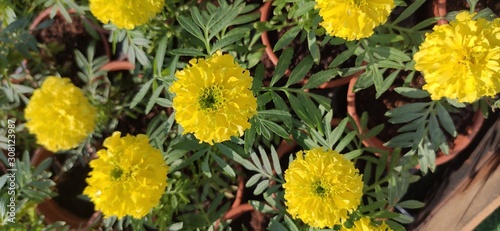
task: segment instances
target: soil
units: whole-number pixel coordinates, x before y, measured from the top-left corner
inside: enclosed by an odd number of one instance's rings
[[[389,110],[401,106],[407,103],[418,102],[428,102],[432,100],[430,98],[418,99],[407,98],[394,91],[394,87],[399,87],[403,85],[406,76],[401,76],[395,79],[393,86],[380,96],[378,100],[374,100],[376,92],[374,85],[356,93],[356,112],[360,115],[364,112],[368,113],[370,120],[368,120],[368,128],[372,128],[379,124],[384,124],[384,130],[376,136],[384,142],[387,142],[398,134],[397,130],[405,124],[393,124],[388,122],[388,118],[384,114]],[[468,127],[473,118],[475,113],[471,106],[460,109],[456,113],[449,113],[455,125],[458,134],[466,135],[467,133]],[[424,80],[422,75],[416,75],[410,85],[411,87],[420,88],[424,85]],[[453,137],[445,132],[444,133],[447,139],[450,149],[454,148]]]
[[[75,60],[74,52],[76,48],[86,56],[87,52],[87,48],[94,39],[86,30],[81,17],[76,16],[72,16],[72,23],[67,22],[63,17],[54,17],[53,22],[46,28],[32,32],[38,42],[46,45],[50,51],[42,49],[40,54],[43,63],[48,64],[46,66],[50,67],[52,72],[58,72],[63,77],[69,77],[76,86],[82,87],[84,83],[77,76],[79,68]],[[103,43],[96,42],[96,57],[106,55]],[[56,52],[52,56],[50,52]]]
[[[475,11],[478,12],[483,9],[488,8],[490,8],[496,15],[498,18],[500,15],[500,2],[497,0],[479,0],[477,4],[476,3]],[[446,7],[448,12],[455,11],[465,10],[469,10],[469,5],[466,0],[449,0],[447,1],[447,5]]]

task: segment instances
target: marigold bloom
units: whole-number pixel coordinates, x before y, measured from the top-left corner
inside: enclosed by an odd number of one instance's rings
[[[392,229],[384,222],[381,223],[383,224],[377,225],[371,221],[369,217],[362,217],[362,218],[354,222],[354,223],[353,227],[349,228],[347,228],[343,226],[340,230],[341,231],[392,231]]]
[[[128,135],[121,137],[121,132],[114,132],[111,137],[106,138],[103,145],[108,149],[97,151],[98,158],[89,162],[92,169],[87,180],[88,185],[82,193],[89,196],[91,200],[95,205],[96,210],[102,211],[105,217],[116,216],[120,218],[127,215],[139,219],[148,214],[150,210],[158,204],[167,184],[167,176],[168,168],[165,164],[161,152],[150,145],[148,137],[142,134],[135,136]]]
[[[368,37],[372,35],[374,28],[386,22],[388,17],[395,5],[393,0],[316,0],[317,5],[314,7],[319,8],[319,13],[323,20],[320,25],[324,27],[327,33],[332,36],[336,36],[350,41]]]
[[[474,14],[465,11],[457,14],[456,19],[449,24],[439,25],[434,27],[432,32],[426,34],[425,40],[421,45],[418,52],[414,55],[415,65],[415,69],[423,73],[426,83],[422,88],[430,92],[432,100],[438,100],[443,97],[457,100],[460,102],[471,103],[484,96],[493,96],[500,92],[500,19],[496,19],[492,22],[486,20],[481,18],[473,20]]]
[[[202,142],[206,142],[210,144],[222,142],[230,139],[231,136],[242,136],[245,130],[250,127],[249,119],[256,114],[257,102],[250,89],[252,85],[252,80],[248,71],[239,66],[231,55],[218,53],[207,59],[192,59],[189,66],[183,70],[177,71],[175,75],[177,79],[170,88],[171,92],[176,94],[173,100],[173,107],[176,111],[176,120],[184,129],[184,133],[194,133],[194,136]]]
[[[362,177],[352,162],[344,158],[344,156],[335,151],[331,150],[324,151],[323,148],[315,148],[307,151],[301,151],[297,153],[297,157],[290,165],[285,174],[285,184],[282,185],[285,190],[284,197],[288,208],[287,211],[295,218],[299,218],[304,222],[312,227],[320,228],[331,227],[337,224],[341,224],[349,218],[349,213],[357,209],[361,201],[363,186]]]
[[[72,84],[68,78],[61,78],[50,76],[45,79],[41,87],[33,92],[29,102],[25,109],[25,117],[27,120],[26,126],[31,134],[35,135],[38,143],[42,145],[48,150],[54,152],[65,150],[77,147],[86,137],[94,131],[97,113],[95,107],[91,105],[81,90]]]
[[[90,0],[90,10],[95,17],[105,24],[109,23],[110,21],[120,29],[133,29],[137,26],[147,23],[149,19],[153,17],[163,9],[164,5],[164,0]]]

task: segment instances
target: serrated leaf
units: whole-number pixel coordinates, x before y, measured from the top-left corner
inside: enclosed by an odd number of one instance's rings
[[[193,21],[188,18],[181,15],[178,17],[178,21],[183,28],[191,34],[202,41],[204,41],[204,37],[200,29]]]
[[[439,122],[444,129],[450,134],[454,137],[456,137],[457,134],[455,126],[451,117],[444,107],[440,104],[442,103],[437,103],[436,105],[438,120],[439,118]]]
[[[308,81],[302,88],[303,89],[310,89],[315,88],[335,77],[339,74],[338,70],[334,69],[328,69],[330,70],[326,70],[318,72],[314,74],[310,77]]]
[[[397,147],[402,148],[407,147],[411,147],[416,137],[414,132],[407,132],[405,133],[399,134],[396,136],[392,138],[387,142],[383,145],[390,147],[394,147],[395,148]]]
[[[328,68],[333,68],[338,66],[343,63],[351,57],[352,57],[356,49],[354,48],[356,47],[352,47],[347,50],[344,51],[340,54],[335,57],[329,65]]]
[[[316,2],[314,1],[310,2],[307,2],[300,4],[298,8],[295,12],[293,16],[295,18],[305,15],[308,11],[312,10],[316,4]]]
[[[351,132],[350,132],[339,142],[335,148],[336,151],[341,152],[342,152],[345,147],[355,138],[357,132],[353,131]]]
[[[178,48],[170,51],[170,54],[175,55],[183,56],[187,56],[196,57],[205,56],[205,54],[201,51],[197,49],[193,48]]]
[[[291,74],[285,86],[283,87],[287,87],[303,79],[306,74],[310,71],[312,66],[313,66],[313,62],[312,57],[308,55],[297,65],[291,73]]]
[[[399,15],[392,23],[395,25],[400,22],[412,15],[416,12],[425,1],[426,0],[417,0],[414,2],[409,6],[402,12]]]
[[[229,45],[234,43],[242,38],[247,34],[244,33],[237,33],[239,34],[234,34],[226,36],[220,40],[219,40],[215,43],[211,49],[210,53],[214,53]]]
[[[149,90],[152,84],[154,79],[151,79],[143,85],[139,91],[134,97],[131,102],[129,107],[132,108],[134,108],[145,96]]]
[[[397,71],[392,72],[383,82],[379,88],[376,93],[376,98],[378,98],[385,92],[393,85],[394,81],[399,74],[400,70],[395,70]]]
[[[288,30],[276,43],[273,49],[275,52],[282,49],[292,41],[293,41],[300,31],[302,30],[300,26],[296,26]]]
[[[388,121],[389,122],[393,124],[397,124],[406,123],[425,116],[428,114],[425,112],[409,112],[411,113],[403,114],[399,114],[397,115],[399,116],[390,118]]]
[[[397,204],[397,206],[404,208],[414,209],[421,208],[426,204],[416,200],[406,200],[408,201],[404,201]]]
[[[262,125],[263,125],[276,134],[285,139],[289,137],[289,133],[287,131],[277,124],[271,121],[267,120],[262,120]]]
[[[280,56],[274,72],[273,76],[271,80],[270,86],[273,86],[285,73],[289,66],[290,65],[293,54],[293,48],[287,48]]]
[[[431,104],[428,102],[416,102],[414,103],[409,103],[396,108],[390,110],[385,113],[386,116],[393,117],[398,117],[405,114],[410,113],[417,113],[423,110],[429,106]]]
[[[388,59],[401,62],[410,61],[411,59],[412,58],[403,52],[395,48],[391,47],[376,47],[374,48],[370,48],[370,50],[375,54],[373,55],[377,55],[382,59]]]
[[[408,87],[396,87],[394,90],[398,93],[406,97],[418,99],[421,98],[430,97],[430,94],[426,91],[419,89]]]
[[[219,166],[223,168],[224,172],[226,172],[229,176],[234,177],[237,175],[235,173],[231,166],[222,159],[212,152],[209,152],[212,157],[217,163]]]

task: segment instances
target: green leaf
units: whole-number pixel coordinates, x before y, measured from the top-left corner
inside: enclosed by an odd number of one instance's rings
[[[377,55],[381,57],[381,59],[388,59],[401,62],[410,61],[411,59],[412,58],[403,52],[395,48],[391,47],[376,47],[374,48],[370,48],[370,50],[375,54],[373,55]]]
[[[400,14],[399,14],[398,18],[391,23],[395,25],[398,23],[402,21],[415,13],[425,1],[426,0],[417,0],[408,7]]]
[[[271,146],[271,155],[273,163],[273,166],[275,171],[277,175],[281,175],[282,173],[282,171],[278,155],[274,147],[275,146]]]
[[[404,201],[397,204],[397,206],[404,208],[414,209],[421,208],[426,204],[416,200],[406,200],[408,201]]]
[[[315,0],[310,2],[306,2],[301,4],[300,3],[298,8],[295,12],[293,16],[295,18],[305,15],[309,11],[313,9],[316,4]]]
[[[249,178],[245,185],[245,187],[249,188],[250,187],[251,187],[257,183],[257,182],[264,176],[259,173],[256,174]]]
[[[307,38],[308,46],[310,53],[313,58],[313,61],[318,65],[321,57],[318,44],[316,42],[316,35],[314,31],[312,30],[307,33]]]
[[[339,142],[335,148],[336,151],[341,152],[342,152],[345,147],[355,138],[357,132],[353,131],[351,132],[350,132]]]
[[[289,66],[290,65],[293,54],[293,48],[287,48],[281,55],[276,66],[274,74],[271,80],[270,86],[273,86],[285,73]]]
[[[211,179],[212,175],[209,165],[209,156],[211,155],[205,155],[205,156],[204,160],[202,164],[202,169],[201,167],[203,174],[204,174]]]
[[[313,121],[306,110],[302,102],[294,96],[290,94],[288,94],[288,96],[291,106],[293,110],[301,120],[302,120],[311,127],[314,127],[314,125]]]
[[[430,116],[429,121],[428,128],[429,132],[429,137],[434,150],[438,150],[436,149],[441,146],[445,147],[446,150],[448,146],[446,139],[439,125],[438,120],[436,117],[436,115],[432,113]]]
[[[162,72],[164,59],[167,48],[168,40],[168,36],[165,35],[160,41],[156,50],[155,61],[155,63],[157,75],[162,76]]]
[[[224,155],[240,164],[248,170],[257,171],[259,170],[249,161],[240,156],[238,153],[231,148],[223,144],[218,143],[214,145],[222,152],[223,156]]]
[[[397,148],[397,147],[402,148],[407,147],[411,147],[416,137],[414,132],[409,132],[405,133],[399,134],[398,135],[392,138],[387,142],[384,144],[385,146]]]
[[[393,124],[397,124],[406,123],[422,117],[426,118],[424,117],[428,114],[425,112],[412,112],[414,113],[400,114],[397,115],[399,116],[390,118],[388,121],[389,122]]]
[[[128,107],[133,108],[145,97],[145,96],[149,90],[154,79],[151,79],[143,85],[139,91],[134,97],[131,102],[130,106]]]
[[[334,69],[328,69],[330,70],[326,70],[318,72],[314,74],[310,77],[308,82],[301,88],[303,89],[310,89],[315,88],[335,77],[339,74],[338,70]]]
[[[255,141],[256,131],[255,126],[254,124],[256,123],[255,119],[251,119],[250,124],[251,122],[251,127],[245,131],[244,136],[244,149],[246,153],[249,153]]]
[[[374,42],[382,44],[393,43],[399,42],[404,40],[404,36],[403,38],[401,35],[393,34],[374,34],[367,39]]]
[[[333,147],[336,142],[337,144],[337,142],[343,134],[347,125],[348,119],[346,118],[341,121],[334,130],[330,132],[328,143],[330,144],[330,147]]]
[[[276,43],[273,49],[275,52],[282,49],[292,41],[293,41],[300,31],[302,30],[300,26],[296,26],[288,30]]]
[[[332,68],[337,67],[341,64],[343,63],[351,57],[352,57],[356,49],[356,47],[350,47],[349,49],[344,51],[340,54],[335,57],[329,65],[328,68]]]
[[[418,99],[421,98],[430,97],[430,94],[426,91],[420,89],[408,87],[396,87],[394,90],[398,93],[406,97]]]
[[[170,54],[175,55],[183,56],[200,57],[200,56],[202,57],[206,55],[201,51],[197,49],[193,48],[178,48],[170,51]]]
[[[261,181],[256,187],[254,190],[254,195],[258,195],[263,193],[269,186],[270,181],[266,179],[266,180]]]
[[[178,17],[178,21],[183,28],[191,34],[197,38],[201,41],[203,41],[205,40],[203,35],[200,29],[193,21],[188,18],[181,15]]]
[[[311,56],[309,55],[308,55],[297,65],[291,73],[291,74],[285,86],[283,87],[287,87],[303,79],[304,77],[310,70],[313,65],[313,61]]]
[[[156,88],[154,92],[152,93],[151,97],[148,102],[145,111],[145,115],[147,115],[151,110],[156,103],[160,95],[163,91],[164,87],[162,84],[160,87]]]
[[[218,157],[215,153],[211,152],[209,152],[212,157],[218,164],[220,166],[223,168],[224,172],[226,172],[229,176],[233,177],[237,176],[236,175],[234,171],[230,165],[225,162],[222,158]]]
[[[417,102],[413,103],[409,103],[396,108],[392,109],[385,113],[386,116],[395,117],[396,117],[409,113],[415,113],[420,112],[429,106],[431,104],[428,102]]]
[[[226,36],[220,40],[215,43],[212,48],[212,52],[211,50],[210,53],[214,53],[217,51],[222,49],[227,46],[231,44],[233,44],[237,41],[242,39],[246,34],[244,33],[239,33],[237,34],[233,34]]]
[[[444,107],[443,107],[440,102],[436,103],[437,115],[440,123],[443,128],[450,134],[454,137],[456,137],[457,133],[455,127],[455,126],[451,117]]]
[[[352,160],[360,156],[363,152],[363,150],[361,149],[357,149],[352,151],[351,151],[343,155],[347,160]]]
[[[47,158],[41,162],[35,169],[33,173],[33,175],[40,175],[43,171],[47,170],[47,168],[51,165],[52,161],[52,158]]]
[[[376,94],[376,98],[378,98],[392,86],[395,79],[399,74],[400,70],[395,70],[397,71],[392,72],[383,82],[381,86],[377,90]]]

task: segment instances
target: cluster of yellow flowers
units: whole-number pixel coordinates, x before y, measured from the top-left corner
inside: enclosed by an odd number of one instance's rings
[[[295,218],[299,218],[308,225],[318,228],[331,227],[338,224],[343,224],[349,217],[350,213],[356,210],[361,202],[364,184],[358,170],[354,166],[352,162],[344,158],[344,156],[333,150],[325,150],[322,148],[314,148],[310,150],[298,152],[296,158],[289,166],[285,173],[285,179],[286,183],[282,185],[285,191],[284,197],[288,208],[287,211]]]
[[[163,0],[90,0],[90,9],[95,17],[105,24],[112,22],[117,28],[124,29],[133,29],[137,26],[143,25],[149,21],[149,19],[153,17],[163,9],[165,1]]]
[[[450,22],[450,24],[438,25],[433,28],[433,32],[426,34],[425,40],[421,45],[418,52],[414,55],[415,65],[415,69],[423,73],[426,83],[422,88],[430,92],[432,100],[438,100],[444,97],[457,100],[461,102],[471,103],[484,96],[493,96],[500,91],[500,19],[496,18],[492,23],[483,18],[473,19],[475,15],[465,11],[458,13],[455,20]]]
[[[54,152],[71,149],[76,147],[95,130],[96,122],[97,115],[95,107],[91,105],[81,90],[72,84],[68,78],[60,78],[49,75],[40,88],[35,90],[32,95],[28,104],[25,109],[25,117],[27,120],[26,126],[30,132],[35,135],[38,143],[42,145],[48,150]]]
[[[370,37],[373,33],[374,28],[386,22],[388,17],[395,6],[394,0],[379,0],[375,1],[363,0],[316,0],[316,8],[319,8],[319,13],[323,20],[320,25],[324,27],[326,31],[329,35],[339,37],[349,41],[356,40],[363,38]]]
[[[186,67],[184,70],[176,72],[175,76],[177,79],[169,89],[175,96],[173,100],[173,107],[176,111],[176,120],[184,128],[184,133],[194,133],[194,136],[202,142],[206,142],[210,144],[222,142],[230,139],[231,136],[242,136],[245,130],[250,127],[249,119],[256,114],[257,106],[257,102],[250,89],[252,85],[252,80],[248,71],[239,66],[231,55],[218,52],[207,59],[192,59],[190,62],[191,66]]]
[[[88,195],[95,206],[96,210],[102,211],[105,217],[116,216],[119,218],[129,215],[139,219],[145,216],[154,207],[158,204],[167,184],[167,175],[168,169],[160,151],[152,147],[147,136],[142,134],[135,136],[128,135],[122,138],[120,132],[115,132],[104,141],[104,146],[108,149],[97,151],[98,158],[90,162],[90,167],[93,169],[87,181],[88,185],[82,193]]]

